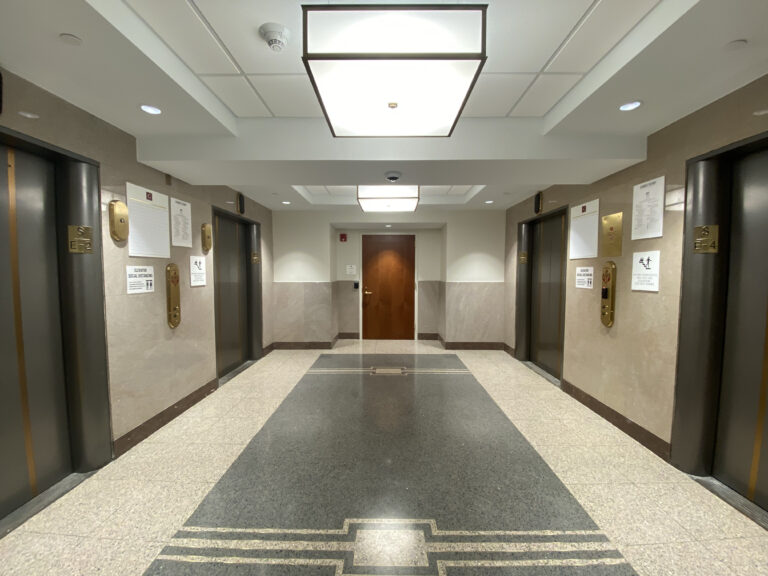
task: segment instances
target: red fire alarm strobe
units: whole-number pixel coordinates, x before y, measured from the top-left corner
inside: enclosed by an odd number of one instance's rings
[[[347,242],[347,234],[345,233],[340,233],[339,237],[339,241],[342,242]]]

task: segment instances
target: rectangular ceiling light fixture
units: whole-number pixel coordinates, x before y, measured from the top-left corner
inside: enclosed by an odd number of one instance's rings
[[[486,4],[420,5],[303,5],[303,61],[333,135],[337,137],[391,137],[450,136],[486,60]]]
[[[419,186],[415,185],[360,185],[357,189],[357,196],[358,202],[364,212],[414,212],[419,202]]]

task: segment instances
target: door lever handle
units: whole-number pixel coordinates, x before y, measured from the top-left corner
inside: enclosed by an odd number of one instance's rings
[[[364,295],[372,295],[373,293],[373,292],[368,290],[364,290]]]

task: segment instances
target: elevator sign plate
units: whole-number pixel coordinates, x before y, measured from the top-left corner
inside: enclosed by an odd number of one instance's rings
[[[704,226],[696,226],[694,230],[694,253],[719,253],[719,225],[706,225]]]

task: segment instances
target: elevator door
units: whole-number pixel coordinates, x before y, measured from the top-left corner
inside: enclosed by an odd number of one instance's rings
[[[216,324],[217,375],[221,377],[238,368],[248,361],[262,357],[262,322],[260,232],[258,225],[218,213],[214,217],[214,240]]]
[[[531,310],[530,359],[537,365],[556,378],[561,378],[563,344],[564,312],[565,233],[565,213],[538,220],[533,226],[531,266]]]
[[[713,476],[768,510],[768,426],[765,421],[768,397],[768,260],[765,256],[765,249],[768,244],[768,150],[748,156],[734,166],[730,263],[726,325],[721,392]]]
[[[415,237],[408,235],[364,235],[363,240],[363,252],[362,256],[363,270],[363,339],[414,339],[415,325],[415,312],[414,308],[415,292]]]
[[[0,517],[4,516],[40,492],[48,488],[71,472],[71,466],[61,332],[56,236],[54,167],[50,162],[24,152],[0,146],[0,280],[0,435]]]

